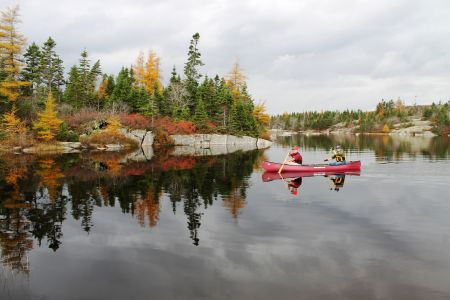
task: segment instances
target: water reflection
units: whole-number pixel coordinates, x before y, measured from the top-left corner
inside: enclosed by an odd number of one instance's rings
[[[321,172],[317,173],[311,172],[291,172],[279,174],[276,172],[266,172],[262,174],[262,182],[269,182],[279,180],[285,183],[286,188],[293,196],[297,196],[299,194],[299,190],[303,183],[303,177],[322,177],[327,178],[329,182],[329,186],[327,186],[330,190],[338,192],[344,187],[344,183],[347,176],[360,176],[360,172],[356,172]]]
[[[431,159],[444,159],[448,158],[450,151],[450,141],[448,136],[432,137],[434,138],[424,137],[394,136],[384,135],[333,135],[314,135],[310,136],[304,135],[295,135],[291,137],[279,137],[277,141],[285,146],[297,145],[302,149],[316,150],[321,149],[328,151],[332,147],[338,144],[345,149],[351,149],[355,151],[373,150],[377,160],[400,160],[403,155],[414,157],[419,154]]]
[[[90,233],[93,227],[92,215],[95,208],[118,206],[123,213],[131,214],[140,226],[151,228],[157,226],[161,209],[161,195],[166,195],[172,204],[173,213],[178,213],[179,202],[187,219],[187,228],[194,245],[199,245],[200,239],[198,231],[201,225],[202,212],[219,199],[223,200],[223,206],[229,211],[233,218],[237,218],[240,212],[245,206],[246,191],[249,185],[248,180],[254,165],[263,159],[261,151],[239,152],[230,155],[215,157],[204,157],[172,156],[168,150],[158,154],[152,161],[138,162],[128,162],[124,160],[128,153],[87,153],[45,157],[8,155],[0,158],[0,233],[1,263],[11,269],[25,273],[29,272],[27,254],[33,247],[34,241],[39,247],[45,242],[50,249],[57,251],[60,246],[63,233],[63,225],[68,213],[78,221],[85,232]]]

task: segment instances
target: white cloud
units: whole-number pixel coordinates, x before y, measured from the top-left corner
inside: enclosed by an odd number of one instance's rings
[[[30,41],[41,43],[50,35],[56,40],[58,49],[67,66],[76,63],[79,53],[86,47],[93,60],[101,59],[104,72],[116,73],[122,65],[129,66],[141,50],[155,49],[162,58],[164,77],[168,78],[173,65],[182,70],[190,37],[197,31],[201,33],[200,48],[206,66],[202,70],[210,75],[227,73],[234,59],[238,58],[248,75],[251,92],[257,99],[265,100],[271,113],[294,110],[335,108],[343,109],[349,106],[353,108],[370,109],[382,98],[402,98],[410,101],[427,102],[449,99],[450,81],[450,38],[450,4],[446,1],[385,1],[354,0],[336,1],[294,0],[274,2],[266,0],[234,1],[217,0],[209,1],[180,0],[162,1],[129,0],[91,1],[48,0],[36,1],[25,0],[13,1],[7,0],[3,7],[17,3],[21,6],[23,24],[20,28]]]

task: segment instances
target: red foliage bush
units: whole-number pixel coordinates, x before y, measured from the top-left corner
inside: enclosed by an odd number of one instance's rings
[[[133,114],[126,114],[124,113],[120,115],[120,122],[122,125],[131,129],[150,129],[151,127],[151,120],[140,114],[135,113]]]
[[[168,134],[192,134],[196,132],[196,128],[193,122],[187,121],[174,121],[169,118],[170,117],[164,117],[160,118],[156,118],[154,123],[155,127],[164,129]]]
[[[192,169],[196,164],[196,159],[193,157],[172,157],[165,161],[161,164],[161,168],[163,171],[174,170],[183,170]]]

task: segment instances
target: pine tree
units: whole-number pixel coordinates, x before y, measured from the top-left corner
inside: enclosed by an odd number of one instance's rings
[[[191,104],[190,108],[193,112],[196,98],[196,94],[198,85],[198,81],[202,76],[199,72],[198,68],[204,65],[201,59],[201,55],[197,47],[200,37],[199,33],[195,33],[192,37],[189,48],[188,55],[188,59],[185,65],[184,69],[184,73],[186,77],[186,88],[189,94],[188,93],[189,100],[187,101]]]
[[[258,132],[257,123],[252,113],[253,111],[253,105],[247,102],[247,103],[240,101],[235,101],[231,107],[230,112],[230,117],[229,128],[232,133],[241,135],[246,134],[252,136],[257,136]]]
[[[36,96],[38,87],[41,83],[41,75],[40,68],[41,52],[39,47],[33,42],[27,49],[24,55],[25,65],[21,72],[21,80],[23,81],[30,82],[30,85],[23,87],[23,95],[31,97],[33,108],[36,101]]]
[[[19,76],[22,65],[20,56],[21,56],[23,46],[25,45],[26,41],[25,37],[18,32],[16,27],[19,22],[19,7],[16,6],[11,8],[7,8],[5,11],[1,12],[0,23],[0,55],[2,62],[2,67],[5,77],[0,83],[0,95],[5,96],[8,100],[12,102],[16,101],[19,96],[19,92],[20,88],[29,85],[29,82],[19,80]]]
[[[207,128],[208,117],[202,98],[198,99],[195,112],[193,119],[195,124],[197,128],[202,129]]]
[[[101,73],[100,61],[97,61],[91,68],[90,63],[87,52],[85,49],[81,54],[81,55],[78,67],[79,80],[80,86],[80,96],[83,106],[94,106],[96,103],[96,94],[95,89],[98,77]]]
[[[115,82],[114,77],[113,75],[109,75],[107,79],[108,85],[107,83],[106,92],[110,97],[112,94],[115,86]]]
[[[38,114],[38,120],[33,123],[33,127],[37,132],[39,138],[44,141],[48,142],[53,140],[63,121],[58,118],[55,109],[55,105],[53,96],[51,92],[49,92],[48,97],[45,103],[45,107],[44,111]]]
[[[80,78],[80,74],[79,74],[77,66],[74,65],[71,69],[70,68],[68,79],[64,95],[65,102],[69,103],[71,105],[75,108],[81,108],[83,104],[83,102],[81,90],[82,90]]]
[[[119,73],[115,82],[114,90],[113,91],[110,99],[111,103],[119,103],[121,102],[130,105],[130,97],[132,90],[132,79],[129,72],[128,68],[122,67],[121,71]]]
[[[61,58],[56,53],[54,49],[56,45],[55,41],[50,37],[49,37],[42,47],[40,63],[40,70],[42,78],[43,92],[46,96],[50,90],[54,94],[57,100],[61,100],[61,88],[64,84],[64,71],[63,62]]]
[[[232,94],[225,81],[223,78],[219,81],[216,77],[215,83],[217,99],[217,103],[221,110],[220,115],[221,115],[220,119],[223,127],[225,128],[228,126],[229,114],[230,109],[233,102],[233,98]]]

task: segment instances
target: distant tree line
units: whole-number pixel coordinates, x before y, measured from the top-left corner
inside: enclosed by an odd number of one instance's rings
[[[432,121],[433,125],[433,130],[438,134],[448,133],[450,124],[449,111],[450,101],[445,103],[433,103],[432,105],[422,106],[416,105],[406,106],[402,100],[398,99],[397,101],[391,100],[387,101],[383,100],[378,103],[374,111],[351,110],[337,111],[314,111],[287,113],[272,116],[270,120],[270,128],[277,129],[300,131],[307,130],[325,130],[334,126],[349,127],[354,127],[357,132],[375,132],[388,131],[395,124],[402,123],[406,126],[413,118]]]

